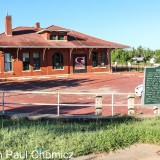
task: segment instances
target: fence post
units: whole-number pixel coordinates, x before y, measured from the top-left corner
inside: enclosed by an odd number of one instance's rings
[[[132,94],[128,95],[128,115],[130,115],[135,114],[134,105],[134,96],[135,95]]]
[[[4,106],[5,102],[4,101],[4,97],[5,91],[3,91],[2,94],[2,114],[4,114]]]
[[[59,91],[57,97],[58,95],[58,101],[57,112],[58,117],[60,114],[60,94]]]
[[[154,114],[159,115],[159,107],[156,106],[155,105],[153,110]]]
[[[102,96],[100,95],[96,95],[95,102],[95,115],[102,115]]]

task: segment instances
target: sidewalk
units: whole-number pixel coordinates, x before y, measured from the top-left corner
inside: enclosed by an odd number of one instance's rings
[[[104,154],[92,154],[85,156],[78,157],[73,160],[160,160],[160,147],[159,145],[147,144],[135,144],[137,145],[133,145],[129,148],[119,150],[114,153],[110,153],[106,155]]]
[[[46,75],[30,76],[24,76],[14,77],[0,78],[0,82],[11,81],[25,81],[47,79],[51,79],[64,78],[68,79],[66,78],[73,78],[77,77],[75,78],[88,77],[95,77],[101,75],[99,76],[114,75],[130,76],[144,77],[144,73],[142,72],[128,72],[124,71],[122,72],[111,72],[113,73],[105,72],[92,72],[88,73],[72,74],[60,74],[50,75]]]

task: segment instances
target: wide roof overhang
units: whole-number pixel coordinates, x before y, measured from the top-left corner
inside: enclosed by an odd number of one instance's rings
[[[126,48],[131,48],[128,46],[121,46],[123,47],[117,46],[0,46],[0,48],[43,48],[41,49],[48,48],[65,48],[63,49],[69,48],[67,49],[74,48],[112,48],[114,49],[123,48],[121,49]]]

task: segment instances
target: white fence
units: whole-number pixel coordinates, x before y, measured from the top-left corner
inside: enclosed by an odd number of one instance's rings
[[[2,112],[4,115],[6,109],[6,105],[10,104],[11,105],[18,105],[33,106],[31,105],[38,106],[52,106],[57,108],[57,113],[55,113],[59,116],[61,113],[61,107],[69,106],[70,107],[80,107],[87,107],[92,106],[96,111],[96,104],[95,102],[96,96],[102,96],[104,103],[103,103],[99,105],[103,108],[110,107],[111,109],[111,115],[113,116],[115,113],[115,107],[121,107],[126,106],[129,114],[129,109],[133,108],[136,106],[141,106],[141,104],[133,100],[135,99],[130,100],[128,97],[129,95],[133,95],[134,97],[134,93],[101,93],[81,92],[73,92],[75,93],[67,92],[45,92],[17,91],[2,91],[1,95],[2,100],[1,104],[2,108]],[[73,101],[77,98],[73,97],[67,98],[65,99],[70,101],[66,103],[63,100],[64,97],[70,95],[76,96],[78,97],[83,95],[85,98],[91,96],[92,96],[92,101],[88,102],[87,103],[82,100],[81,104]],[[41,99],[41,96],[38,96],[39,95],[44,95],[48,97],[51,96],[49,99],[42,103],[37,102]],[[25,96],[21,98],[20,96],[22,96],[20,94],[25,95],[29,94],[29,96],[27,96],[27,100]],[[31,97],[34,95],[38,95],[37,96],[35,99]],[[34,99],[34,101],[34,102],[30,101],[31,98]],[[52,96],[54,96],[54,101],[52,101]],[[16,98],[14,97],[17,96]],[[94,102],[93,100],[94,98]],[[37,100],[36,102],[35,101],[36,100]]]

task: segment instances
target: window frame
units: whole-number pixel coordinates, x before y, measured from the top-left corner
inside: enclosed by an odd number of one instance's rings
[[[92,64],[92,68],[98,68],[98,52],[92,52]],[[95,57],[93,57],[94,53],[95,55]],[[96,65],[93,64],[96,62]]]
[[[22,53],[22,60],[23,64],[22,62],[23,67],[22,65],[23,68],[22,68],[24,72],[26,71],[30,71],[31,69],[30,64],[30,54],[29,52],[26,52]],[[25,59],[24,54],[28,54],[29,56],[28,58],[29,60],[28,62],[25,62],[24,59],[24,57]],[[24,63],[28,63],[28,69],[24,69]]]
[[[57,36],[55,35],[50,35],[50,40],[54,40],[52,41],[57,40]],[[55,39],[52,38],[53,36],[54,38]]]
[[[33,71],[36,71],[41,70],[40,57],[40,53],[38,52],[34,52],[33,54]],[[37,68],[34,67],[34,66],[36,63],[40,66]],[[35,54],[38,54],[38,58],[36,57],[34,57]],[[38,59],[37,63],[36,61],[35,63],[35,59]]]
[[[13,71],[12,60],[12,54],[7,52],[8,53],[4,53],[4,72],[12,72]],[[6,55],[7,54],[11,55],[9,56],[10,58],[9,59],[11,60],[7,61],[6,60],[5,54]],[[10,70],[6,70],[6,64],[11,64],[9,65],[10,67],[9,66]]]
[[[107,57],[105,52],[101,52],[100,55],[100,67],[102,68],[106,68],[106,57]],[[104,65],[101,64],[104,63]]]
[[[53,56],[52,56],[52,69],[54,69],[54,70],[63,70],[64,69],[64,57],[63,57],[63,54],[59,52],[53,54]],[[56,66],[56,63],[59,63],[59,67],[58,66]],[[60,56],[58,58],[56,56]],[[57,59],[56,59],[57,58]],[[59,58],[59,59],[58,59]]]
[[[63,35],[58,35],[58,40],[65,40],[65,36]],[[60,38],[64,37],[63,38],[63,39]]]

